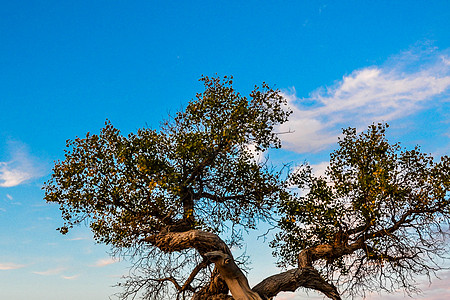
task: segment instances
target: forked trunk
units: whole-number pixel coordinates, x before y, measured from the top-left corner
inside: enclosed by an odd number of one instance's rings
[[[216,268],[211,279],[210,285],[199,291],[193,296],[192,300],[223,300],[227,299],[242,300],[266,300],[270,299],[283,291],[294,291],[301,287],[310,288],[321,292],[331,299],[336,300],[341,299],[337,290],[333,285],[325,281],[315,269],[307,263],[300,264],[299,268],[280,273],[269,277],[251,289],[245,276],[242,271],[236,264],[233,258],[230,250],[220,237],[215,234],[199,230],[192,230],[185,232],[167,232],[146,238],[145,241],[149,242],[163,251],[168,252],[174,252],[194,248],[207,260],[214,263]],[[231,293],[232,297],[228,295],[228,288]]]
[[[231,255],[224,253],[220,251],[215,251],[204,254],[212,260],[220,273],[221,277],[223,278],[235,300],[262,300],[261,297],[250,289],[247,278],[236,264],[233,259]]]

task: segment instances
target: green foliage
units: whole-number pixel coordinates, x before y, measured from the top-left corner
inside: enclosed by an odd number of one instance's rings
[[[265,85],[255,88],[248,98],[234,91],[231,77],[222,79],[203,77],[205,91],[200,94],[172,119],[164,122],[160,130],[142,129],[125,137],[108,122],[99,135],[88,134],[83,138],[68,141],[65,159],[56,163],[52,177],[45,185],[45,200],[59,204],[65,224],[60,230],[64,234],[75,224],[85,221],[89,223],[96,237],[100,242],[119,247],[131,247],[147,236],[164,230],[181,231],[198,228],[215,232],[222,232],[225,225],[242,225],[252,228],[257,220],[269,217],[281,192],[279,175],[273,173],[262,163],[256,162],[249,147],[253,146],[259,151],[280,146],[280,141],[273,131],[275,125],[285,122],[289,113],[284,107],[285,102],[278,92]]]
[[[356,251],[340,252],[335,249],[336,256],[328,256],[326,262],[331,271],[338,269],[340,275],[352,274],[353,281],[364,282],[369,275],[382,274],[385,281],[382,286],[398,284],[404,286],[412,278],[412,274],[429,274],[433,258],[445,255],[446,248],[444,238],[448,231],[441,226],[450,222],[450,159],[446,156],[436,163],[430,155],[422,153],[418,146],[411,150],[402,149],[399,144],[390,144],[385,137],[386,124],[371,125],[367,131],[359,134],[353,128],[345,129],[339,141],[339,148],[331,153],[330,162],[324,176],[316,177],[309,166],[303,166],[290,175],[289,184],[303,190],[301,194],[279,203],[279,211],[283,216],[280,222],[281,231],[271,246],[277,247],[281,265],[296,265],[299,253],[303,250],[324,244],[331,245],[336,249],[350,249],[348,245],[362,245],[355,247]]]
[[[400,287],[410,291],[415,289],[414,276],[418,274],[428,275],[439,268],[434,259],[444,257],[448,248],[445,241],[449,231],[441,226],[450,223],[450,161],[447,155],[436,161],[417,147],[411,150],[402,149],[399,144],[390,144],[385,137],[386,124],[371,125],[366,132],[358,134],[354,128],[345,129],[337,150],[331,153],[330,164],[323,176],[316,176],[308,165],[297,168],[285,181],[264,162],[256,161],[254,154],[282,146],[274,128],[286,121],[290,113],[280,93],[265,84],[255,88],[248,97],[243,97],[233,89],[232,78],[203,78],[204,90],[181,111],[161,125],[159,130],[145,128],[124,137],[109,121],[98,135],[88,133],[86,137],[68,141],[64,160],[56,162],[51,179],[44,185],[46,201],[59,204],[65,224],[59,229],[64,235],[73,226],[82,222],[88,223],[98,241],[112,246],[117,250],[138,250],[136,255],[146,253],[137,264],[151,280],[139,276],[130,280],[125,294],[134,295],[146,284],[146,293],[155,299],[165,297],[166,282],[191,282],[208,264],[200,254],[187,249],[193,247],[198,250],[205,245],[181,247],[163,239],[169,232],[178,233],[196,229],[222,234],[230,227],[232,242],[236,242],[235,227],[255,228],[258,221],[273,220],[275,214],[279,219],[279,232],[272,243],[281,266],[318,267],[330,288],[335,289],[330,283],[345,285],[350,294],[355,295],[378,287],[390,290]],[[214,275],[203,270],[196,280],[200,283],[195,289],[188,284],[184,288],[174,283],[178,295],[193,294]],[[185,249],[175,256],[164,253]],[[186,271],[192,267],[192,273]]]

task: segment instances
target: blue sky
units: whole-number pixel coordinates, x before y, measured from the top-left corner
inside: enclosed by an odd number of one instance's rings
[[[450,1],[127,1],[3,1],[0,13],[0,299],[87,299],[106,299],[118,290],[111,288],[126,271],[129,263],[113,261],[108,255],[108,248],[94,243],[88,229],[80,226],[64,237],[54,229],[61,225],[58,207],[44,203],[41,186],[50,175],[53,161],[62,158],[66,140],[100,130],[107,118],[125,134],[144,126],[157,127],[163,118],[183,107],[202,87],[198,80],[201,75],[234,75],[236,88],[244,94],[264,81],[281,89],[295,113],[282,129],[291,129],[295,133],[283,136],[285,150],[273,156],[275,161],[294,162],[310,161],[319,171],[323,169],[329,153],[334,147],[341,128],[351,126],[363,129],[372,122],[387,121],[391,126],[388,137],[409,147],[419,143],[424,150],[437,156],[450,153]],[[275,271],[268,247],[250,235],[247,252],[258,249],[250,276],[251,285]],[[450,291],[450,273],[443,272],[441,281],[435,281],[431,287],[424,283],[424,299],[443,299]],[[283,295],[276,299],[300,299],[299,293]],[[382,299],[404,299],[400,293]],[[370,299],[381,299],[377,294]]]

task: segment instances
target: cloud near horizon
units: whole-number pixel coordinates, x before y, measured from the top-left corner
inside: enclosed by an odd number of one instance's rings
[[[45,271],[34,271],[33,273],[38,275],[47,276],[55,275],[59,274],[67,268],[57,267],[59,268],[49,269]]]
[[[26,266],[22,264],[10,263],[0,263],[0,270],[10,270],[19,269],[24,267]]]
[[[289,121],[278,128],[282,132],[289,131],[293,133],[281,135],[285,148],[300,153],[323,150],[331,144],[336,142],[342,128],[351,127],[365,127],[375,122],[387,122],[409,116],[427,108],[435,107],[443,103],[449,103],[450,93],[450,50],[440,51],[436,49],[411,49],[391,58],[383,66],[373,66],[353,71],[350,75],[344,77],[333,86],[318,89],[310,94],[309,98],[298,98],[293,88],[291,92],[285,92],[284,95],[293,111]]]
[[[76,279],[81,275],[79,274],[71,276],[61,276],[62,278],[68,280],[72,280]]]
[[[29,180],[41,177],[43,174],[42,168],[38,164],[36,159],[30,155],[26,148],[26,146],[18,142],[9,142],[9,149],[11,158],[9,161],[5,162],[0,161],[0,187],[13,187],[21,184]]]

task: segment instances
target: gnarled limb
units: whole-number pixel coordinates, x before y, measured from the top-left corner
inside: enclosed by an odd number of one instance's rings
[[[188,230],[190,231],[178,232],[162,232],[158,234],[146,237],[141,241],[148,242],[162,251],[167,253],[180,251],[188,249],[195,249],[202,255],[208,252],[215,251],[221,251],[230,255],[231,255],[231,252],[226,244],[220,237],[213,233],[207,232],[200,230]]]
[[[269,299],[275,296],[280,292],[285,291],[294,291],[300,287],[311,288],[321,292],[330,298],[336,300],[341,299],[335,287],[323,279],[315,269],[311,267],[309,263],[296,269],[281,273],[270,277],[266,279],[252,289],[250,289],[247,278],[236,264],[230,250],[226,244],[215,234],[199,230],[191,230],[184,232],[166,232],[148,237],[143,241],[148,242],[165,252],[171,252],[194,248],[204,257],[214,262],[221,278],[225,281],[235,300],[256,300]],[[206,291],[202,294],[201,292],[193,299],[212,299],[211,297],[219,297],[219,293],[214,296]],[[331,249],[316,249],[308,255],[321,256],[325,253],[330,253]],[[223,293],[220,297],[226,297]]]
[[[167,232],[147,237],[144,241],[148,242],[165,252],[173,252],[193,248],[197,250],[201,255],[215,263],[216,267],[220,274],[221,278],[225,281],[235,300],[261,300],[258,294],[252,291],[249,286],[247,278],[236,264],[230,250],[220,237],[215,234],[199,230],[192,230],[184,232]]]
[[[233,296],[234,300],[262,300],[260,296],[256,293],[250,289],[247,278],[236,264],[233,259],[231,255],[224,253],[220,251],[215,251],[204,254],[209,257],[215,264],[221,275],[225,281]]]
[[[301,267],[299,268],[286,271],[269,277],[265,279],[253,288],[252,290],[260,295],[263,300],[267,300],[284,291],[289,291],[293,292],[301,287],[314,289],[323,293],[332,300],[341,300],[340,296],[335,286],[325,281],[313,267]]]

